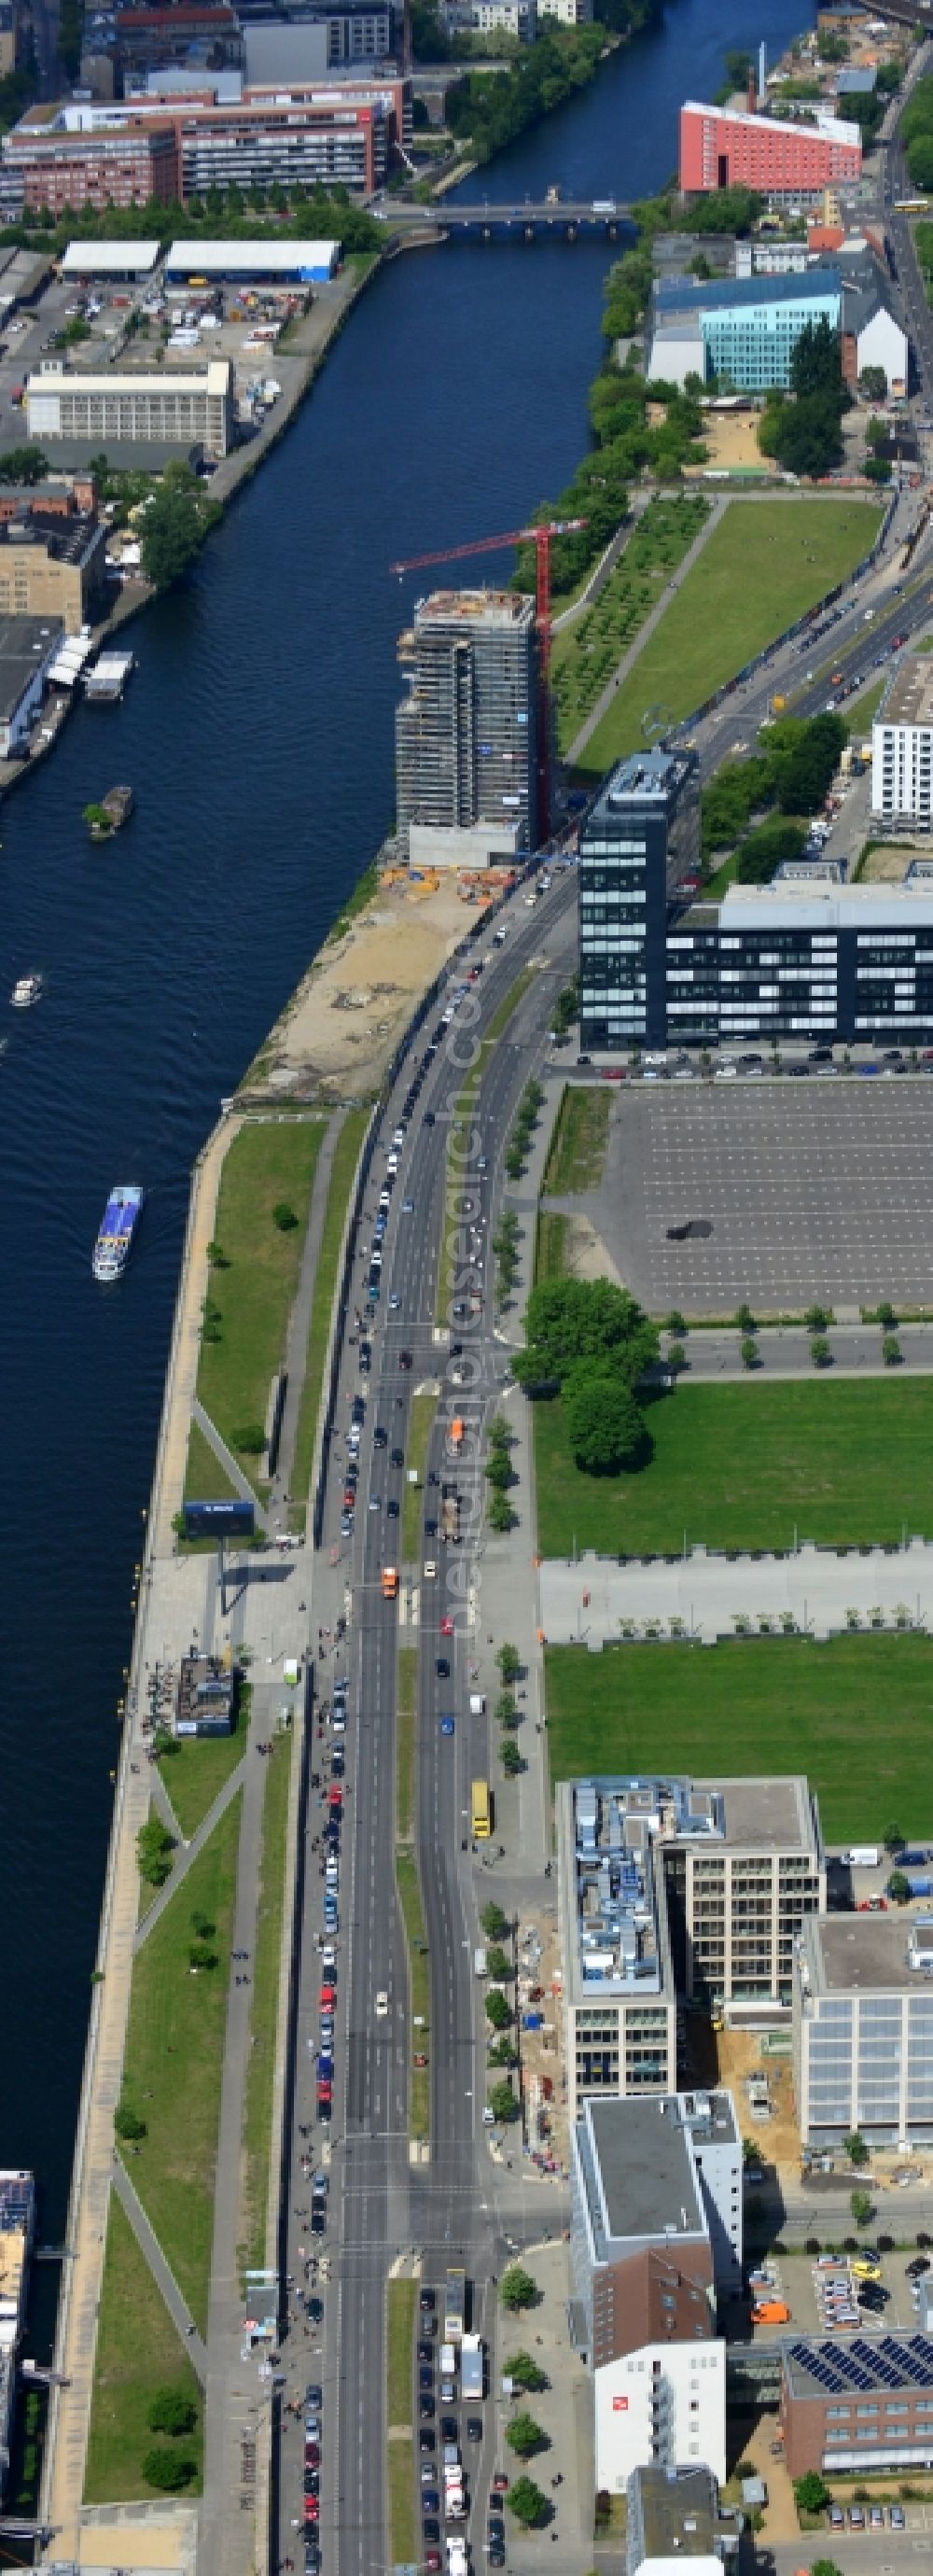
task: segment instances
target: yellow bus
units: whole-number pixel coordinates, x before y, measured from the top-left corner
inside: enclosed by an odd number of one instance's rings
[[[477,1779],[471,1783],[471,1832],[474,1840],[486,1839],[490,1838],[492,1827],[492,1799],[489,1785],[485,1780]]]

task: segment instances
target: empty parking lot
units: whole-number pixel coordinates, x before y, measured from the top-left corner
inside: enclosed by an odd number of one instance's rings
[[[896,1307],[933,1304],[933,1086],[919,1078],[872,1082],[853,1076],[845,1080],[637,1086],[621,1095],[610,1132],[604,1179],[598,1192],[582,1200],[626,1284],[655,1315],[676,1307],[690,1315],[732,1314],[745,1298],[758,1313],[799,1311],[815,1300],[843,1309],[890,1298]]]

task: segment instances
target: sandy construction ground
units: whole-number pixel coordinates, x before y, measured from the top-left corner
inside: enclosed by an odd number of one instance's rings
[[[755,409],[743,412],[718,413],[710,411],[704,412],[702,436],[708,451],[707,462],[709,468],[731,470],[752,468],[763,474],[776,476],[777,468],[775,461],[763,456],[757,442],[757,429],[760,415]]]
[[[456,872],[451,870],[431,892],[416,882],[382,885],[372,903],[352,922],[344,938],[329,940],[315,959],[247,1074],[243,1088],[248,1095],[270,1091],[343,1100],[365,1098],[375,1087],[419,996],[429,987],[478,914],[476,908],[458,897]]]

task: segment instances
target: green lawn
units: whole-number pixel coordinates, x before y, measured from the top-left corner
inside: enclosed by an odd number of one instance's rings
[[[370,1113],[364,1107],[347,1112],[334,1152],[314,1285],[304,1383],[300,1401],[291,1484],[293,1524],[299,1525],[309,1490],[339,1254],[355,1172]]]
[[[200,1400],[250,1480],[256,1479],[257,1457],[238,1449],[237,1432],[264,1423],[272,1379],[283,1360],[288,1318],[296,1289],[314,1173],[327,1122],[244,1125],[233,1141],[223,1163],[214,1231],[229,1266],[210,1270],[208,1297],[217,1311],[217,1341],[202,1340],[197,1385]],[[278,1202],[288,1203],[299,1222],[284,1232],[273,1221],[272,1210]]]
[[[186,1499],[197,1500],[229,1499],[237,1490],[199,1424],[193,1420],[190,1426],[184,1491]],[[210,1545],[216,1548],[216,1540],[211,1540]]]
[[[147,2125],[139,2156],[132,2159],[132,2179],[198,2325],[205,2334],[214,2218],[213,2194],[241,1801],[236,1795],[134,1964],[124,2065],[123,2098]],[[202,1912],[216,1927],[210,1945],[219,1956],[216,1971],[191,1974],[188,1957],[194,1912]]]
[[[724,1549],[790,1548],[795,1539],[848,1546],[898,1542],[903,1534],[933,1537],[933,1380],[858,1382],[822,1378],[776,1386],[757,1382],[711,1387],[682,1382],[647,1408],[654,1456],[639,1473],[602,1478],[581,1474],[571,1456],[558,1403],[539,1402],[534,1408],[539,1550],[543,1556],[570,1556],[574,1545],[611,1554],[680,1553],[685,1542]]]
[[[608,1089],[572,1087],[567,1085],[564,1089],[552,1136],[542,1187],[542,1194],[559,1196],[582,1192],[597,1187],[602,1176],[608,1133],[610,1100]]]
[[[889,1822],[907,1821],[911,1834],[933,1832],[933,1685],[933,1642],[915,1634],[864,1635],[817,1643],[797,1638],[728,1641],[718,1646],[620,1646],[596,1655],[577,1648],[550,1648],[546,1654],[548,1741],[552,1783],[566,1776],[663,1769],[702,1777],[797,1772],[805,1774],[819,1797],[822,1826],[829,1841],[878,1840]]]
[[[413,1396],[410,1405],[405,1477],[402,1500],[401,1543],[403,1561],[407,1562],[419,1556],[422,1515],[424,1503],[424,1475],[431,1428],[436,1410],[437,1399],[432,1393]],[[407,1482],[408,1469],[417,1470],[418,1482],[414,1487]]]
[[[256,1938],[253,1968],[251,2023],[252,2045],[247,2065],[243,2137],[243,2268],[262,2269],[265,2261],[273,2091],[276,2057],[292,1740],[288,1735],[275,1740],[267,1762]]]
[[[866,553],[877,531],[878,509],[867,501],[733,501],[617,694],[613,705],[589,743],[580,766],[587,774],[602,775],[621,754],[640,745],[644,711],[658,706],[669,719],[689,714],[810,605],[823,596]]]
[[[172,1752],[162,1758],[161,1769],[165,1787],[184,1837],[190,1840],[234,1769],[243,1758],[248,1732],[251,1684],[241,1681],[238,1691],[236,1722],[230,1737],[177,1739]]]
[[[415,1769],[417,1748],[419,1655],[417,1647],[399,1647],[397,1663],[396,1756],[396,1832],[400,1842],[411,1842],[414,1826]]]
[[[188,2357],[116,2196],[111,2195],[95,2358],[95,2370],[84,2491],[86,2505],[150,2499],[156,2494],[142,2476],[142,2462],[149,2448],[164,2438],[153,2434],[145,2421],[156,2391],[169,2386],[198,2405],[198,2423],[193,2434],[179,2437],[178,2449],[197,2462],[197,2475],[183,2493],[200,2494],[203,2456],[202,2394]]]
[[[568,1244],[570,1221],[566,1215],[539,1209],[536,1226],[534,1285],[568,1276]]]
[[[416,1859],[412,1850],[399,1845],[396,1849],[395,1874],[407,1945],[412,2019],[419,2018],[421,2027],[411,2032],[411,2046],[427,2055],[430,2043],[430,1972],[421,1888]],[[409,2081],[409,2127],[412,2137],[427,2138],[430,2122],[429,2070],[411,2067]]]

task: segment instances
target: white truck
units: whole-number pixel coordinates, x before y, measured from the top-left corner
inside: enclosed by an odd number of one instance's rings
[[[843,1863],[851,1868],[875,1868],[879,1866],[882,1856],[877,1846],[852,1846],[842,1853]]]
[[[461,2345],[461,2394],[463,2401],[481,2401],[484,2394],[484,2353],[481,2338],[474,2334],[464,2334]]]

